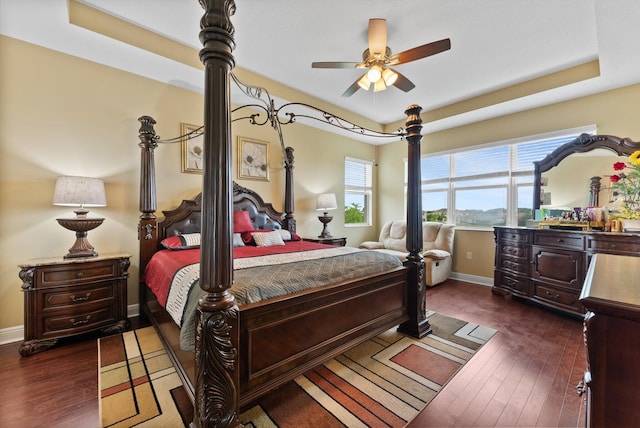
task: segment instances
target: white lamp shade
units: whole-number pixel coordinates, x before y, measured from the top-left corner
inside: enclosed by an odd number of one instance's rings
[[[317,195],[316,200],[316,210],[325,210],[323,211],[337,209],[337,203],[335,194],[331,193],[327,193],[325,194],[321,194]]]
[[[101,179],[75,176],[62,176],[57,178],[54,194],[53,205],[66,206],[101,207],[106,205],[106,195],[103,181]]]

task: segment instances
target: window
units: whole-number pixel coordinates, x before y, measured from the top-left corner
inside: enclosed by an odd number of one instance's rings
[[[371,225],[372,173],[372,162],[351,158],[345,158],[345,226],[354,226]]]
[[[595,133],[595,126],[539,136],[485,145],[468,150],[423,156],[421,162],[423,221],[437,221],[451,223],[461,227],[480,228],[489,228],[495,226],[524,226],[527,220],[532,218],[534,166],[532,162],[541,160],[549,153],[561,145],[574,139],[582,132]]]

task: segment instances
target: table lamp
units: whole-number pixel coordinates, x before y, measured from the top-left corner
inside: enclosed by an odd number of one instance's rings
[[[98,227],[104,220],[104,218],[87,218],[88,211],[85,207],[99,207],[106,206],[106,198],[103,180],[94,178],[74,176],[62,176],[57,178],[54,193],[53,204],[59,206],[74,206],[79,208],[75,210],[76,218],[57,219],[57,221],[62,227],[76,232],[76,241],[64,258],[89,257],[94,257],[98,255],[94,248],[87,239],[87,232]]]
[[[328,210],[332,210],[337,209],[337,203],[335,194],[331,193],[317,195],[316,200],[316,210],[324,211],[323,215],[318,217],[321,223],[323,223],[323,228],[322,233],[317,237],[322,238],[331,238],[332,236],[329,231],[327,227],[328,223],[332,221],[333,217],[328,215]]]

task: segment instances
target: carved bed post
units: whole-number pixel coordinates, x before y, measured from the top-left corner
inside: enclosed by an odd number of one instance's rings
[[[286,177],[284,210],[286,214],[284,222],[286,229],[293,233],[296,232],[296,221],[293,214],[294,210],[294,185],[293,180],[294,158],[293,151],[295,150],[291,147],[285,147],[285,165]]]
[[[431,327],[426,317],[426,307],[425,264],[422,255],[422,208],[420,159],[421,153],[420,143],[422,138],[421,132],[422,122],[420,115],[422,108],[417,105],[411,105],[404,111],[407,116],[406,126],[408,150],[407,220],[406,243],[409,254],[405,263],[410,269],[408,284],[408,310],[409,320],[399,326],[398,331],[419,338],[431,333]]]
[[[234,64],[232,52],[235,44],[233,37],[234,30],[230,18],[235,12],[236,6],[234,0],[198,0],[205,11],[201,21],[200,41],[204,44],[199,56],[205,67],[204,118],[204,167],[202,201],[200,279],[200,286],[207,294],[199,301],[196,320],[195,371],[195,408],[193,425],[197,427],[216,427],[239,426],[239,368],[238,361],[239,327],[238,308],[232,295],[228,290],[233,283],[233,249],[232,245],[233,193],[230,91],[230,74]]]
[[[148,116],[143,116],[138,119],[141,125],[139,132],[141,154],[139,211],[141,212],[138,228],[139,250],[140,259],[139,262],[139,269],[141,277],[148,262],[153,254],[157,250],[158,240],[157,220],[155,213],[157,208],[156,193],[154,151],[158,144],[158,138],[153,127],[157,121]],[[141,306],[145,299],[146,286],[141,283],[139,287],[139,300]],[[144,312],[142,310],[139,315],[144,316]]]

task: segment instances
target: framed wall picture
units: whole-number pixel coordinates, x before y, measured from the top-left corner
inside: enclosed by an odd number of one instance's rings
[[[182,136],[181,147],[181,151],[182,173],[203,173],[203,146],[204,144],[202,132],[195,132],[203,127],[182,123],[181,124],[181,131],[180,135]]]
[[[269,181],[269,143],[244,137],[238,137],[238,178]]]

